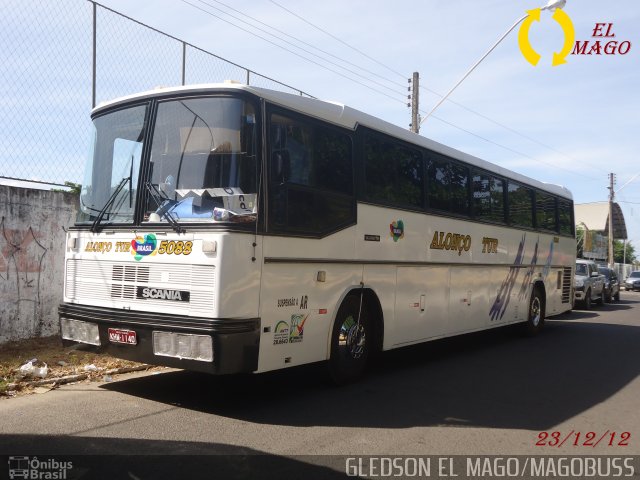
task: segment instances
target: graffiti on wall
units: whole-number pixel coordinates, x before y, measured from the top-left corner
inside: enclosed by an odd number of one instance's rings
[[[13,229],[7,228],[4,216],[0,224],[1,233],[0,238],[0,282],[2,286],[2,300],[5,305],[4,312],[0,314],[0,334],[5,333],[12,328],[12,324],[23,323],[28,318],[31,322],[31,332],[39,337],[41,328],[40,313],[41,275],[43,268],[43,262],[47,250],[37,238],[42,236],[30,226],[26,229]]]

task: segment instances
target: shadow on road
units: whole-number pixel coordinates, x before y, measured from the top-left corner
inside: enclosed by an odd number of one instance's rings
[[[623,298],[621,300],[611,303],[605,303],[602,305],[596,305],[594,304],[590,310],[586,310],[582,309],[577,305],[572,312],[564,314],[554,317],[554,320],[570,320],[577,321],[597,318],[604,314],[615,312],[627,311],[632,309],[640,302],[634,298]]]
[[[592,312],[574,312],[569,318],[573,321],[549,320],[543,333],[535,338],[523,338],[515,327],[510,327],[438,341],[384,353],[367,377],[357,384],[339,388],[327,385],[324,363],[258,375],[222,377],[183,371],[137,378],[106,384],[102,388],[193,410],[257,423],[294,426],[330,426],[391,428],[439,425],[471,426],[536,430],[542,431],[576,415],[611,397],[639,374],[638,349],[640,342],[640,327],[593,322]]]

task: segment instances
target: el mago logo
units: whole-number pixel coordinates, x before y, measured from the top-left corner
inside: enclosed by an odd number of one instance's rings
[[[617,37],[613,30],[613,23],[602,23],[596,22],[591,34],[592,40],[576,40],[575,28],[569,15],[561,8],[563,4],[554,10],[552,17],[561,27],[564,34],[564,41],[561,51],[553,53],[552,63],[553,67],[567,63],[566,57],[569,55],[590,56],[613,55],[626,55],[631,50],[632,44],[627,40],[612,40]],[[518,34],[518,41],[520,49],[524,57],[531,65],[536,66],[542,57],[531,45],[529,38],[529,32],[533,22],[540,22],[542,8],[528,10]]]
[[[552,17],[561,27],[564,33],[564,43],[560,52],[554,52],[552,62],[552,66],[557,66],[568,62],[564,59],[571,53],[575,40],[575,32],[573,24],[569,16],[560,8],[556,8]],[[527,16],[521,26],[519,31],[518,38],[520,49],[525,59],[535,67],[541,59],[541,55],[534,50],[529,41],[529,31],[534,21],[539,22],[541,17],[541,8],[532,9],[527,11]]]
[[[148,234],[143,237],[138,236],[133,240],[131,242],[131,252],[137,262],[138,261],[142,260],[143,257],[148,256],[154,256],[157,252],[157,240],[155,234]]]

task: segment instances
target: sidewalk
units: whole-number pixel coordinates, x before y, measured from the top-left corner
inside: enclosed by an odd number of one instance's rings
[[[113,358],[105,354],[99,354],[81,350],[77,346],[64,348],[59,336],[40,338],[11,342],[0,345],[0,401],[9,398],[19,395],[38,393],[44,393],[62,384],[81,381],[112,381],[112,375],[151,368],[150,366],[130,361]],[[25,377],[21,375],[20,367],[32,360],[38,360],[33,362],[33,366],[40,367],[48,366],[46,376],[42,377],[31,375]]]

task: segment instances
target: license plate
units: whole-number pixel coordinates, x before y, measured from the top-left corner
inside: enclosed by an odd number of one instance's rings
[[[120,343],[133,345],[137,345],[137,336],[135,331],[110,328],[108,330],[109,341],[115,343]]]

